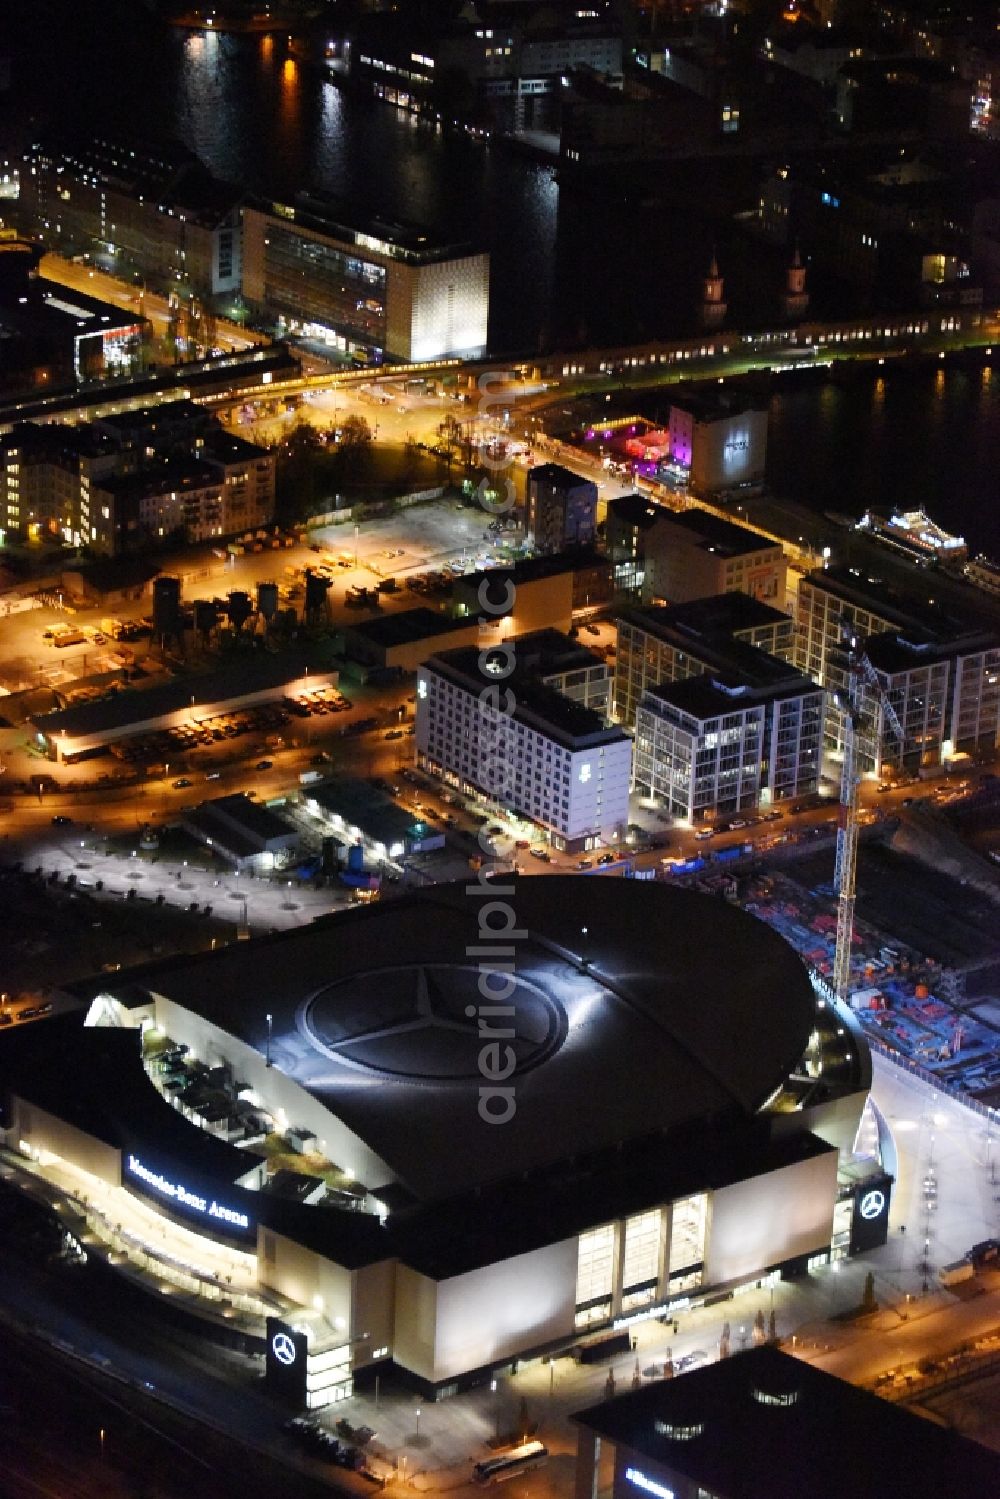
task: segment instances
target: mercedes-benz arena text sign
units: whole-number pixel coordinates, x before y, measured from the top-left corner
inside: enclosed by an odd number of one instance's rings
[[[127,1171],[155,1192],[179,1207],[214,1220],[219,1224],[247,1231],[250,1227],[250,1220],[248,1215],[220,1204],[213,1197],[206,1197],[192,1191],[144,1165],[134,1154],[129,1153],[127,1160]]]

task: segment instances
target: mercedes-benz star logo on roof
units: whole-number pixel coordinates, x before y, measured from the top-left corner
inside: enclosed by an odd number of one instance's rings
[[[880,1189],[872,1189],[865,1193],[860,1202],[859,1210],[861,1217],[867,1221],[871,1221],[879,1217],[883,1211],[886,1203],[885,1195]]]
[[[480,987],[480,969],[471,965],[442,963],[386,967],[342,979],[313,995],[299,1010],[298,1027],[316,1049],[346,1067],[409,1082],[457,1082],[480,1078],[479,1051],[490,1035],[481,1030],[480,1019],[500,1044],[512,1046],[517,1060],[515,1073],[522,1073],[540,1064],[562,1044],[568,1026],[562,1006],[537,985],[517,975],[512,976],[513,989],[504,1000],[490,1000]],[[495,1005],[512,1006],[513,1015],[497,1013]],[[503,990],[498,977],[493,986],[498,994]]]
[[[297,1355],[295,1344],[291,1336],[283,1331],[279,1331],[273,1336],[271,1346],[275,1358],[283,1365],[290,1366],[295,1362]]]

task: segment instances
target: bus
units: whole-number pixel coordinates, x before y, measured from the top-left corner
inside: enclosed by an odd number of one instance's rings
[[[540,1440],[531,1440],[492,1458],[476,1463],[473,1470],[474,1481],[482,1486],[507,1480],[542,1464],[548,1457],[548,1450]]]

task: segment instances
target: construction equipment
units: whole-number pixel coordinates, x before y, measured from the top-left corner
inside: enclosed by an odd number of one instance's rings
[[[861,759],[866,743],[870,745],[876,761],[885,726],[889,728],[903,750],[905,739],[903,728],[861,643],[846,620],[842,626],[843,653],[839,662],[846,679],[845,688],[835,694],[835,702],[843,717],[843,756],[834,884],[837,897],[837,931],[832,986],[837,999],[845,1002],[848,996],[856,894],[856,872],[860,814]]]

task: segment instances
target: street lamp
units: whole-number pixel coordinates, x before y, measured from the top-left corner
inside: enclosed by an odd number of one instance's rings
[[[267,1028],[266,1051],[266,1067],[271,1068],[271,1045],[273,1018],[270,1012],[266,1014]]]

